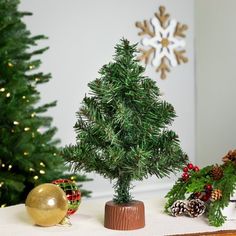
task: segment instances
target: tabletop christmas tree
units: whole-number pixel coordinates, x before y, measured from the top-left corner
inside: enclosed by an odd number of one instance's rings
[[[47,48],[33,50],[32,47],[36,45],[38,40],[47,38],[43,35],[33,36],[27,29],[21,18],[31,13],[19,12],[18,10],[19,0],[0,0],[0,100],[0,105],[1,109],[0,118],[0,207],[20,203],[24,201],[29,191],[36,185],[54,180],[63,176],[64,162],[56,145],[59,142],[53,138],[56,128],[51,125],[52,117],[42,115],[47,109],[56,105],[56,102],[54,102],[39,106],[36,105],[40,99],[40,95],[35,86],[48,82],[51,76],[38,71],[41,61],[36,57],[44,52]],[[86,176],[78,176],[81,181],[86,180]]]
[[[115,50],[114,61],[102,67],[100,71],[100,77],[89,83],[90,92],[90,96],[86,96],[83,100],[82,105],[77,114],[78,119],[75,125],[75,130],[77,134],[77,141],[76,145],[72,145],[65,148],[63,152],[65,159],[73,165],[74,170],[83,170],[87,172],[95,172],[109,179],[114,181],[115,194],[112,202],[105,204],[108,212],[110,206],[129,206],[135,203],[130,193],[132,180],[142,180],[152,175],[159,177],[167,176],[171,173],[181,168],[187,160],[186,154],[181,150],[178,137],[176,133],[168,129],[176,115],[173,106],[160,98],[160,93],[155,81],[143,75],[144,67],[140,65],[136,59],[136,45],[131,45],[128,40],[122,39],[120,43],[116,45]],[[135,222],[134,218],[125,213],[120,218],[119,222],[113,222],[111,216],[105,215],[105,227],[116,229],[129,229],[140,228],[144,226],[144,222]]]

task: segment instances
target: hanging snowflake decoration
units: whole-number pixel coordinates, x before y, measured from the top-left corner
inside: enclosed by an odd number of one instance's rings
[[[149,21],[145,20],[142,22],[136,22],[136,26],[142,30],[137,34],[141,36],[146,35],[141,41],[141,43],[146,49],[140,49],[141,54],[138,60],[144,60],[145,64],[149,63],[150,58],[152,58],[151,63],[155,68],[156,66],[156,71],[161,73],[161,79],[166,79],[166,73],[171,71],[169,66],[175,67],[179,64],[188,62],[188,58],[184,56],[185,50],[182,49],[185,47],[185,40],[183,39],[185,36],[185,32],[187,29],[187,25],[181,24],[173,19],[169,19],[170,15],[165,12],[165,7],[161,6],[159,8],[159,12],[156,12],[154,17]]]

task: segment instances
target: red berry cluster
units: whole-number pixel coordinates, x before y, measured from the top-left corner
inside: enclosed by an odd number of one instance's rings
[[[198,199],[199,199],[205,202],[209,200],[211,196],[213,188],[211,184],[206,184],[204,187],[204,191],[200,192],[193,193],[191,197],[191,198]]]
[[[198,166],[194,166],[192,163],[188,163],[190,164],[187,164],[187,166],[183,168],[183,172],[184,172],[182,175],[182,180],[187,181],[189,179],[191,171],[198,172],[200,170]]]
[[[205,191],[201,199],[203,201],[208,201],[210,199],[213,188],[211,184],[208,184],[204,186]]]

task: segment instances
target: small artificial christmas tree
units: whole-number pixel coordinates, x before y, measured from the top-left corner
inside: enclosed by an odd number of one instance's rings
[[[136,45],[131,45],[128,40],[122,39],[120,43],[115,47],[116,51],[113,62],[103,66],[100,72],[101,77],[89,83],[89,87],[91,90],[91,96],[86,96],[83,100],[82,106],[78,112],[78,120],[75,125],[75,129],[77,133],[77,144],[66,147],[63,153],[65,159],[73,165],[74,170],[83,170],[87,172],[95,172],[111,180],[114,180],[115,195],[113,200],[115,204],[125,204],[133,201],[130,192],[132,180],[142,180],[150,175],[155,175],[159,177],[167,176],[171,173],[183,167],[187,159],[180,147],[178,137],[175,132],[167,129],[175,117],[175,112],[173,106],[166,102],[161,100],[159,90],[154,81],[147,77],[143,76],[144,68],[140,65],[136,59]]]
[[[48,110],[47,109],[56,105],[55,102],[36,107],[36,103],[40,100],[40,94],[36,89],[36,85],[48,82],[51,76],[38,71],[41,61],[33,57],[43,53],[47,48],[32,50],[30,46],[35,46],[37,41],[47,37],[40,35],[32,37],[22,20],[22,17],[31,14],[18,11],[19,0],[0,0],[0,98],[0,105],[1,109],[0,118],[0,206],[10,205],[24,202],[29,191],[36,185],[46,182],[50,182],[56,178],[67,177],[71,177],[71,175],[63,176],[64,165],[64,161],[60,155],[57,146],[58,140],[52,139],[57,129],[51,126],[52,118],[40,115]],[[86,176],[78,176],[80,181],[86,180]]]

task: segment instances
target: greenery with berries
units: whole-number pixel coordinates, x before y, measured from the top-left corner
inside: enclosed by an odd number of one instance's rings
[[[212,165],[204,167],[200,171],[197,166],[195,167],[191,164],[189,164],[183,168],[183,172],[182,177],[178,179],[170,191],[166,194],[167,202],[165,206],[165,211],[170,214],[170,209],[174,202],[178,200],[183,200],[198,199],[204,202],[206,206],[206,211],[205,213],[208,218],[209,224],[215,226],[221,226],[225,221],[227,217],[222,214],[222,210],[229,204],[230,198],[233,194],[236,187],[236,165],[234,160],[230,158],[221,165]]]

